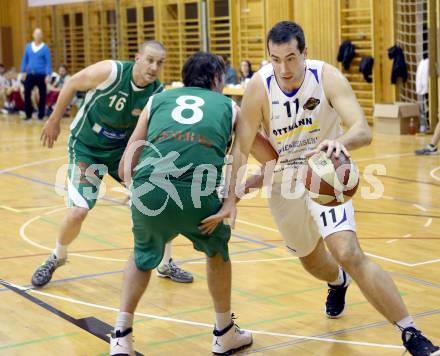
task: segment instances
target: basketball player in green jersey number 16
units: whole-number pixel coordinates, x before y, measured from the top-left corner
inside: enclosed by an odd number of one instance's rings
[[[75,74],[66,84],[61,91],[53,113],[45,124],[41,137],[44,144],[51,148],[60,134],[60,121],[66,108],[77,91],[87,91],[85,99],[70,127],[71,133],[68,144],[69,156],[68,188],[69,208],[59,231],[54,251],[44,263],[36,269],[32,277],[32,285],[42,287],[50,281],[56,268],[64,264],[67,258],[67,247],[79,234],[81,226],[89,211],[95,206],[102,177],[107,173],[119,182],[118,165],[128,141],[137,123],[140,114],[150,96],[163,90],[163,86],[157,78],[165,60],[166,51],[162,44],[156,41],[147,41],[141,45],[134,61],[123,61],[105,60],[92,65]],[[176,266],[171,258],[171,245],[168,243],[163,260],[157,270],[160,277],[168,277],[177,282],[192,282],[193,278],[191,274]]]

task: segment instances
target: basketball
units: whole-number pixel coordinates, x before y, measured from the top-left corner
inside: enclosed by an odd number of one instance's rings
[[[359,172],[354,162],[342,152],[337,158],[333,152],[330,158],[326,156],[325,152],[322,151],[308,158],[303,174],[303,183],[311,198],[313,200],[319,204],[327,206],[336,206],[344,203],[350,200],[357,190],[359,182]]]

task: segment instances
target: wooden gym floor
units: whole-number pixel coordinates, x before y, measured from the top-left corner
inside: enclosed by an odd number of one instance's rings
[[[42,290],[29,290],[31,274],[53,247],[56,234],[65,210],[63,197],[54,192],[57,169],[67,162],[67,143],[69,119],[64,121],[61,137],[52,151],[42,147],[39,140],[42,124],[38,122],[25,123],[16,116],[0,116],[0,278],[24,289],[0,286],[0,355],[105,355],[108,351],[108,343],[100,338],[114,322],[118,306],[123,265],[132,247],[130,216],[128,208],[120,204],[124,197],[112,179],[106,179],[107,190],[84,224],[81,234],[70,249],[69,263],[57,271],[52,282]],[[255,198],[240,203],[237,226],[230,244],[233,266],[233,311],[239,316],[238,323],[241,327],[254,330],[254,345],[242,354],[286,355],[399,355],[403,353],[399,334],[365,300],[356,285],[350,287],[347,298],[348,306],[345,316],[338,320],[329,320],[323,316],[323,307],[326,296],[326,285],[309,276],[301,267],[299,261],[288,254],[271,218],[264,198]],[[417,323],[436,343],[440,343],[440,247],[439,243],[440,211],[440,156],[414,157],[413,150],[428,142],[429,137],[374,135],[373,145],[352,153],[363,173],[372,164],[382,165],[387,171],[380,179],[385,189],[381,199],[369,200],[361,199],[361,189],[367,190],[372,187],[363,178],[359,191],[354,199],[359,237],[362,246],[372,259],[391,273]],[[195,251],[187,240],[178,236],[173,245],[173,257],[194,274],[195,282],[189,285],[178,284],[152,276],[150,287],[140,303],[135,321],[135,348],[139,353],[153,355],[209,355],[213,315],[207,288],[203,254]]]

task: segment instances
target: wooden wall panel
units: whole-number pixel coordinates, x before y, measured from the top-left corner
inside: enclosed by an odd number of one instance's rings
[[[180,80],[181,76],[181,69],[188,56],[201,49],[201,5],[199,1],[195,0],[161,0],[155,4],[160,4],[156,7],[159,12],[160,34],[160,39],[167,49],[167,59],[166,64],[163,70],[163,77],[166,82]]]
[[[266,4],[264,0],[238,0],[238,6],[236,7],[237,27],[238,32],[236,49],[234,52],[234,58],[233,62],[237,70],[241,60],[249,60],[252,64],[253,68],[259,68],[262,60],[266,58],[266,47],[265,43],[266,33],[266,23],[265,12]]]
[[[86,35],[88,19],[87,4],[74,4],[72,5],[62,5],[56,7],[56,20],[59,36],[56,47],[57,57],[57,61],[65,63],[68,67],[70,72],[74,73],[84,68],[89,62],[89,49],[86,40]]]
[[[104,59],[117,59],[119,55],[118,47],[120,43],[118,40],[117,17],[116,6],[114,0],[107,0],[105,1],[99,1],[91,2],[86,5],[86,10],[85,15],[87,19],[86,25],[87,31],[87,40],[85,44],[87,47],[86,54],[87,52],[86,64],[91,64]]]
[[[373,25],[374,31],[373,35],[374,51],[374,95],[375,103],[379,103],[394,102],[396,99],[396,86],[391,84],[391,74],[392,62],[388,57],[387,49],[394,45],[395,40],[394,25],[394,2],[392,1],[384,2],[380,0],[373,0]]]
[[[208,35],[209,39],[208,43],[209,51],[221,55],[227,55],[232,60],[234,56],[235,46],[235,34],[233,30],[233,20],[232,15],[234,13],[231,0],[208,0],[207,4],[208,6]]]
[[[272,26],[278,22],[288,20],[293,20],[293,11],[294,5],[292,0],[266,0],[265,8],[266,24],[266,32],[268,32]]]
[[[338,37],[339,23],[338,4],[337,0],[311,0],[305,1],[299,0],[295,0],[294,5],[293,17],[295,22],[299,23],[304,29],[306,40],[306,44],[308,48],[308,57],[312,59],[319,59],[334,65],[337,64],[336,60],[339,43],[339,35]]]
[[[374,76],[372,84],[367,82],[359,71],[359,65],[362,58],[368,56],[373,56],[374,43],[373,18],[373,9],[372,0],[360,0],[356,1],[348,0],[340,0],[340,43],[348,39],[355,46],[356,54],[348,70],[344,70],[341,63],[340,68],[349,81],[355,93],[369,123],[373,123],[374,90],[373,83],[375,79]]]
[[[25,18],[26,0],[0,0],[0,27],[5,27],[10,28],[12,32],[13,52],[13,64],[16,69],[19,70],[24,49],[25,43],[31,39],[26,36],[28,26]]]
[[[159,22],[157,18],[157,13],[154,0],[122,0],[120,10],[122,58],[127,59],[133,59],[138,50],[140,44],[146,40],[159,39],[158,32]]]

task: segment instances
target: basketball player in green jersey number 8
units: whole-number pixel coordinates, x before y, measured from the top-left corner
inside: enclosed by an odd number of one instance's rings
[[[54,110],[44,127],[41,137],[44,144],[51,148],[60,134],[60,121],[68,105],[77,91],[87,91],[85,99],[70,127],[71,131],[68,146],[69,153],[68,190],[69,208],[59,231],[54,251],[44,263],[36,269],[32,277],[32,285],[42,287],[50,281],[56,268],[64,264],[67,258],[67,247],[79,234],[81,226],[89,211],[95,205],[103,176],[107,173],[119,182],[118,165],[128,141],[135,127],[141,112],[150,96],[163,90],[163,86],[157,78],[164,63],[166,52],[162,44],[156,41],[147,41],[141,45],[134,61],[123,61],[105,60],[92,65],[77,73],[63,86]],[[171,245],[168,243],[163,260],[157,271],[159,276],[166,277],[178,282],[192,282],[192,275],[175,265],[171,258]]]
[[[231,228],[222,222],[209,234],[199,228],[200,222],[222,206],[217,192],[220,182],[226,154],[232,135],[235,122],[240,120],[238,107],[231,99],[221,94],[224,84],[225,66],[220,57],[200,51],[189,58],[182,69],[182,76],[185,87],[160,93],[151,97],[138,122],[120,164],[120,173],[128,183],[134,170],[132,185],[132,212],[134,243],[134,254],[129,259],[124,272],[121,305],[114,330],[111,336],[111,355],[134,355],[132,329],[135,309],[148,283],[151,271],[159,263],[165,244],[179,233],[188,238],[197,250],[204,252],[207,257],[207,280],[215,311],[215,326],[213,334],[212,353],[219,355],[228,355],[252,344],[252,336],[250,332],[242,330],[235,324],[231,312],[231,264],[227,245],[231,235]],[[192,355],[191,350],[184,354]]]

